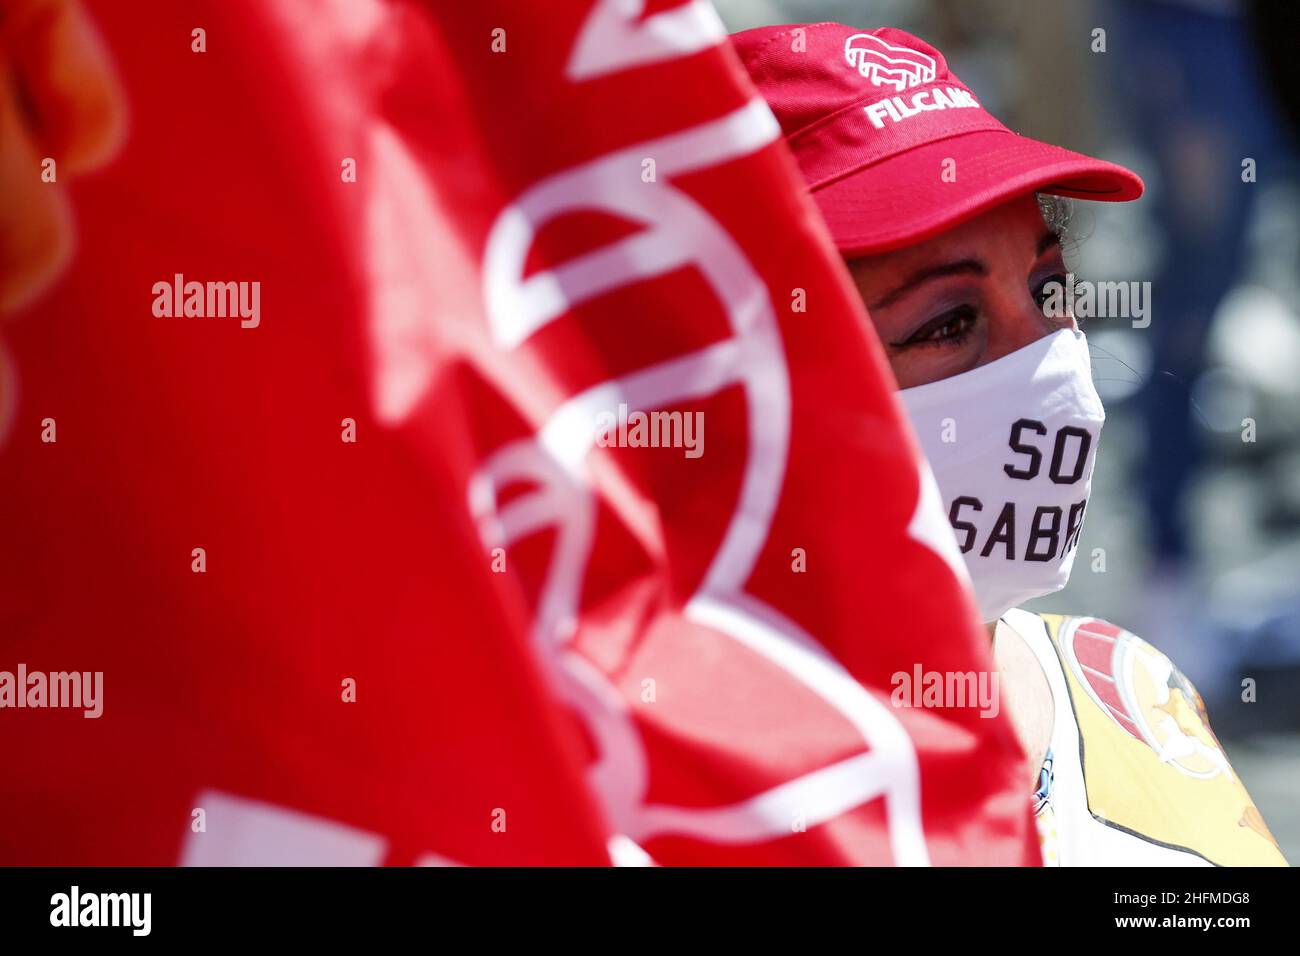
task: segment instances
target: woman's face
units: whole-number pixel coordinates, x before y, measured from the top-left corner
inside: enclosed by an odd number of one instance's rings
[[[1059,237],[1046,226],[1036,195],[1026,194],[915,246],[848,262],[849,268],[879,335],[901,389],[945,379],[996,360],[1062,328],[1077,328],[1072,317],[1050,318],[1044,314],[1045,285],[1054,281],[1066,285],[1067,277]]]

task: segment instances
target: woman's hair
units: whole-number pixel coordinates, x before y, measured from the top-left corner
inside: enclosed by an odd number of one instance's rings
[[[1071,199],[1064,197],[1042,193],[1038,193],[1037,198],[1043,218],[1048,228],[1060,238],[1063,254],[1071,259],[1086,237],[1080,232],[1076,218],[1077,207]]]

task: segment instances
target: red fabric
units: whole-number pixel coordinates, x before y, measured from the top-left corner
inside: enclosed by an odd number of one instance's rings
[[[978,96],[955,77],[939,49],[902,30],[887,27],[866,31],[835,22],[758,27],[738,33],[732,39],[745,67],[771,107],[840,252],[848,257],[879,253],[924,240],[1010,198],[1033,190],[1100,201],[1125,201],[1137,198],[1144,187],[1139,177],[1123,167],[1014,134],[978,104]]]
[[[601,863],[611,834],[629,834],[659,863],[1036,863],[1019,750],[1008,722],[967,709],[901,710],[889,706],[892,673],[987,669],[987,638],[948,563],[907,528],[948,529],[932,506],[917,521],[918,469],[877,344],[786,152],[753,106],[722,134],[715,122],[756,100],[725,43],[660,57],[640,32],[689,7],[656,3],[638,23],[621,24],[611,4],[155,4],[126,16],[110,2],[92,4],[122,71],[132,111],[130,139],[115,164],[75,187],[80,253],[66,281],[4,331],[20,384],[14,425],[0,452],[7,532],[0,553],[0,668],[104,671],[104,716],[42,710],[0,711],[8,773],[0,805],[0,863],[242,862],[237,825],[258,819],[276,860],[317,859],[333,826],[379,839],[373,862]],[[703,411],[705,454],[688,459],[679,448],[586,448],[592,408]],[[179,273],[197,281],[261,281],[262,323],[154,316],[151,287]],[[537,241],[519,241],[509,203],[533,211]],[[490,236],[501,256],[491,301],[482,292]],[[619,250],[588,273],[562,270],[582,255]],[[207,833],[191,833],[192,809],[216,805]],[[651,51],[633,67],[604,62],[634,49]],[[57,444],[39,441],[44,417],[57,419]],[[207,29],[207,53],[190,52],[193,27]],[[358,442],[340,442],[341,419],[356,419]],[[539,285],[514,284],[511,255]],[[191,572],[194,547],[207,549],[207,573]],[[340,681],[357,680],[357,702],[341,702]],[[344,159],[356,159],[357,182],[340,180]],[[505,573],[493,573],[493,547],[504,547]]]

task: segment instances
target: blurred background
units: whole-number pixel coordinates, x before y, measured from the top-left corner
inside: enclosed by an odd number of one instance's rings
[[[1148,193],[1136,204],[1076,204],[1066,262],[1084,280],[1150,281],[1150,325],[1137,329],[1129,319],[1096,319],[1082,324],[1092,345],[1094,376],[1109,413],[1078,557],[1068,589],[1028,605],[1031,610],[1097,615],[1128,628],[1166,652],[1201,691],[1223,745],[1291,863],[1300,862],[1300,545],[1300,180],[1296,160],[1297,75],[1294,48],[1297,4],[1224,0],[714,0],[730,31],[768,24],[833,20],[864,28],[899,26],[935,44],[990,111],[1019,133],[1125,164],[1143,176]]]

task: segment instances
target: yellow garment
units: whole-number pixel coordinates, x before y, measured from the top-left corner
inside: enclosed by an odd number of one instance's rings
[[[1193,686],[1161,652],[1131,633],[1099,619],[1010,611],[1004,620],[1035,650],[1053,691],[1056,718],[1048,767],[1036,804],[1045,862],[1063,865],[1287,865],[1284,857],[1210,728],[1202,700]]]

